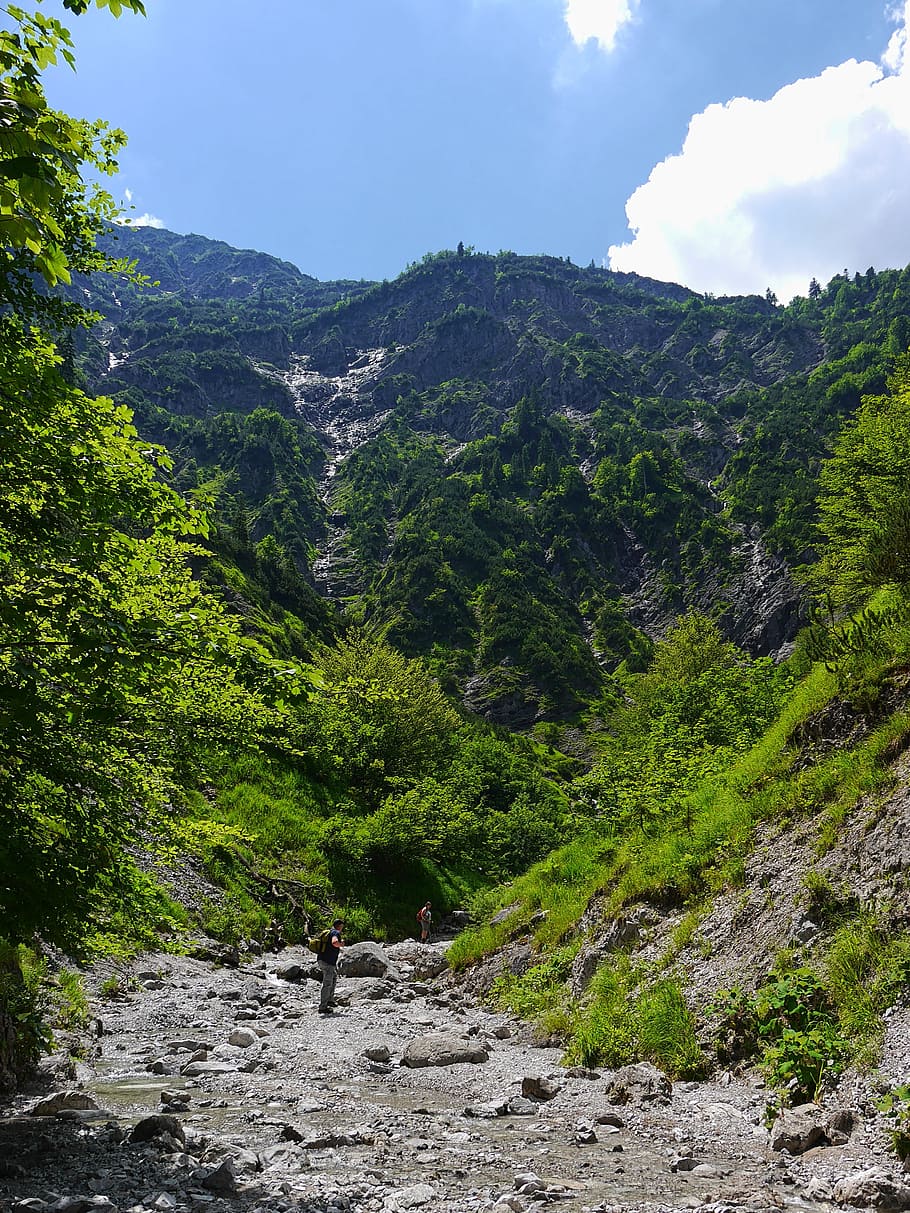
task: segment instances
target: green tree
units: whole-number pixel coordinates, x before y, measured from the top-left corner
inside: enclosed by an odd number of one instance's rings
[[[165,809],[174,775],[188,768],[199,739],[229,737],[233,745],[256,736],[268,717],[263,703],[236,675],[251,664],[222,608],[192,578],[189,561],[198,551],[190,536],[205,533],[205,517],[162,482],[169,461],[163,452],[139,441],[127,410],[104,399],[92,400],[63,381],[52,348],[32,334],[18,341],[16,322],[6,318],[0,343],[0,381],[5,399],[0,424],[0,916],[7,939],[27,939],[37,931],[48,941],[75,946],[85,933],[99,878],[125,866],[124,843],[148,825],[148,815]]]
[[[49,286],[70,281],[71,270],[86,272],[112,262],[96,249],[95,237],[118,213],[110,194],[86,179],[90,173],[112,174],[117,169],[116,157],[125,140],[123,134],[102,122],[88,122],[49,108],[41,80],[43,70],[61,60],[74,67],[71,35],[61,23],[37,10],[30,13],[12,4],[0,9],[9,27],[0,31],[0,300],[20,313],[72,321],[77,310],[35,289],[33,276],[40,275]],[[143,14],[142,0],[95,0],[98,8],[108,7],[117,17],[124,8]],[[89,7],[89,0],[64,0],[64,7],[79,15]]]
[[[459,719],[436,682],[426,672],[420,661],[407,659],[384,642],[356,636],[333,647],[325,647],[313,658],[325,684],[314,696],[308,712],[314,753],[320,765],[326,766],[335,779],[348,784],[370,807],[375,806],[397,781],[412,781],[429,774],[451,749]]]
[[[818,529],[824,541],[821,558],[809,576],[816,587],[829,592],[837,603],[857,605],[875,588],[889,586],[910,589],[910,354],[898,359],[886,394],[864,397],[855,417],[846,422],[836,442],[832,456],[821,468],[818,504]]]

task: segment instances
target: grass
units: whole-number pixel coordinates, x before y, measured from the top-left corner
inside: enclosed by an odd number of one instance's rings
[[[832,845],[851,810],[892,784],[889,757],[910,731],[910,715],[898,711],[852,749],[833,749],[814,763],[793,771],[797,752],[791,742],[798,725],[821,711],[838,693],[838,677],[817,664],[793,691],[777,720],[727,774],[704,782],[686,805],[687,829],[674,822],[654,837],[639,831],[616,841],[591,836],[574,841],[504,888],[482,907],[488,915],[515,903],[517,908],[498,926],[484,925],[457,940],[450,955],[456,968],[475,962],[517,934],[528,933],[541,954],[568,942],[596,893],[602,895],[607,920],[639,900],[689,906],[660,962],[649,969],[635,968],[627,954],[612,955],[597,974],[582,1007],[569,1006],[552,987],[553,969],[527,980],[502,983],[500,994],[516,1012],[538,1016],[548,1007],[560,1006],[573,1020],[567,1058],[591,1065],[618,1065],[637,1057],[649,1058],[676,1076],[701,1074],[706,1065],[678,979],[665,971],[679,950],[692,940],[710,894],[743,884],[756,823],[770,819],[783,824],[812,815],[821,821],[819,849]],[[831,925],[837,927],[825,965],[827,988],[838,1022],[819,1036],[779,1041],[767,1062],[776,1076],[791,1068],[805,1079],[831,1040],[845,1038],[855,1059],[870,1056],[881,1029],[879,1010],[910,972],[910,943],[884,939],[865,919],[855,919],[855,906],[833,892],[818,873],[806,878],[806,899],[833,904]]]

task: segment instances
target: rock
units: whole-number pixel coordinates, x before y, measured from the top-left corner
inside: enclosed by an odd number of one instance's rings
[[[300,982],[304,976],[306,971],[299,963],[288,963],[281,966],[276,970],[276,974],[279,979],[289,982]]]
[[[228,1043],[232,1046],[240,1048],[247,1048],[257,1043],[259,1038],[255,1032],[248,1028],[238,1028],[233,1030],[228,1039]]]
[[[164,1089],[160,1092],[159,1099],[162,1104],[182,1105],[186,1105],[191,1101],[191,1096],[190,1092],[184,1090]]]
[[[381,1063],[386,1063],[390,1061],[391,1057],[391,1053],[387,1046],[383,1045],[379,1046],[373,1046],[366,1048],[363,1052],[363,1056],[369,1060]]]
[[[162,1059],[157,1059],[147,1064],[145,1068],[147,1072],[163,1076],[173,1075],[175,1072],[175,1067],[168,1062]]]
[[[344,947],[341,959],[341,972],[346,977],[374,977],[383,978],[393,973],[391,962],[382,947],[374,941],[365,941]]]
[[[609,1112],[597,1114],[596,1123],[603,1126],[615,1128],[617,1130],[624,1128],[624,1122],[622,1118],[615,1113]]]
[[[505,1114],[510,1115],[522,1116],[527,1115],[536,1115],[538,1111],[538,1107],[535,1102],[522,1096],[513,1096],[507,1100],[505,1107]]]
[[[553,1080],[540,1076],[525,1076],[522,1081],[522,1096],[540,1101],[548,1101],[554,1098],[561,1089],[561,1084]]]
[[[568,1077],[592,1080],[599,1080],[602,1076],[599,1071],[590,1069],[584,1066],[576,1065],[567,1068],[565,1072]]]
[[[616,1104],[624,1104],[629,1102],[668,1101],[672,1093],[672,1083],[663,1073],[647,1063],[638,1063],[622,1067],[616,1071],[608,1081],[606,1091],[609,1102]]]
[[[228,1158],[223,1160],[220,1165],[208,1173],[201,1181],[202,1187],[220,1196],[231,1196],[237,1194],[236,1172],[232,1160]]]
[[[39,1101],[28,1111],[31,1116],[54,1116],[65,1111],[72,1111],[99,1110],[100,1106],[94,1098],[84,1091],[72,1090],[68,1091],[57,1092]]]
[[[462,1063],[485,1063],[489,1057],[488,1052],[478,1043],[450,1033],[430,1033],[416,1038],[408,1044],[401,1059],[401,1066],[416,1068],[430,1066],[445,1066]]]
[[[436,1188],[428,1184],[417,1184],[398,1189],[385,1200],[384,1208],[391,1213],[395,1213],[399,1210],[406,1210],[425,1206],[437,1196]]]
[[[778,1151],[785,1150],[794,1155],[799,1155],[816,1146],[829,1144],[826,1129],[826,1118],[821,1108],[815,1104],[805,1104],[794,1108],[785,1110],[777,1117],[771,1129],[770,1143],[772,1150]]]
[[[141,1119],[133,1128],[128,1139],[131,1143],[142,1143],[165,1135],[185,1144],[186,1139],[182,1124],[174,1115],[158,1113]]]
[[[489,926],[497,926],[507,921],[508,918],[521,909],[521,903],[515,902],[496,913],[489,921]]]
[[[910,1187],[899,1181],[889,1172],[877,1167],[873,1167],[842,1178],[835,1183],[833,1195],[836,1202],[856,1207],[870,1207],[886,1210],[902,1210],[910,1208]]]
[[[500,1106],[494,1102],[488,1102],[469,1105],[464,1108],[462,1115],[469,1118],[480,1119],[496,1119],[501,1113]]]
[[[226,1074],[238,1071],[238,1065],[227,1061],[214,1060],[212,1061],[204,1061],[190,1062],[180,1070],[182,1076],[193,1077],[214,1074]]]
[[[856,1110],[849,1108],[837,1109],[830,1114],[826,1122],[825,1129],[826,1135],[831,1145],[844,1145],[849,1139],[859,1118]]]

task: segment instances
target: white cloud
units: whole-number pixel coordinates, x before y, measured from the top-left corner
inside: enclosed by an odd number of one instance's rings
[[[566,24],[574,42],[581,47],[593,39],[603,51],[610,52],[614,49],[618,33],[622,27],[632,21],[641,0],[565,0],[564,14]]]
[[[124,188],[123,192],[125,200],[129,207],[129,213],[121,213],[116,222],[123,226],[141,227],[164,228],[164,221],[148,212],[138,216],[131,214],[136,209],[132,205],[135,193],[129,188]]]
[[[770,285],[783,300],[804,292],[812,275],[824,282],[839,270],[900,265],[910,261],[910,138],[910,0],[897,12],[900,24],[879,64],[851,60],[784,87],[766,102],[740,98],[711,106],[692,118],[681,152],[662,161],[627,201],[626,211],[633,240],[609,248],[610,266],[719,293],[757,292]]]

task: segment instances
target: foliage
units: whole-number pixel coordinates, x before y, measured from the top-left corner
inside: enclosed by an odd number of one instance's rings
[[[496,979],[490,989],[488,998],[491,1004],[511,1011],[525,1020],[541,1020],[550,1013],[565,1006],[566,998],[565,984],[571,971],[572,962],[577,951],[580,939],[557,949],[546,959],[534,965],[518,977],[507,972]]]
[[[910,1155],[910,1084],[899,1084],[885,1094],[877,1105],[891,1126],[891,1142],[897,1156],[903,1163]]]
[[[720,1047],[721,1060],[758,1054],[762,1068],[770,1084],[794,1105],[815,1100],[826,1079],[837,1073],[846,1058],[847,1046],[838,1026],[835,1008],[821,980],[807,967],[776,973],[751,996],[737,990],[727,991],[719,997],[712,1012],[720,1017],[720,1034],[728,1038]]]
[[[47,104],[41,80],[44,69],[61,59],[74,68],[71,35],[58,20],[9,4],[2,10],[10,26],[0,32],[0,300],[22,315],[72,321],[76,313],[35,288],[34,275],[39,274],[49,286],[70,281],[71,272],[118,266],[97,251],[95,239],[116,213],[112,198],[97,185],[87,185],[82,175],[111,174],[117,170],[116,156],[125,141],[123,135],[102,122],[87,122],[53,110]],[[144,12],[141,0],[96,0],[98,7],[108,7],[117,17],[123,8]],[[65,0],[64,6],[78,15],[89,7],[89,0]]]
[[[187,536],[205,529],[204,516],[174,493],[159,477],[169,463],[164,453],[139,441],[126,410],[102,399],[93,401],[61,379],[52,349],[7,316],[0,348],[0,375],[7,399],[2,419],[2,524],[0,528],[0,784],[3,790],[2,905],[8,935],[18,940],[40,931],[47,940],[73,945],[83,938],[98,875],[124,869],[123,845],[137,831],[137,807],[164,807],[171,775],[192,765],[201,737],[216,743],[248,744],[265,728],[270,714],[253,685],[268,685],[272,675],[239,643],[236,626],[192,577],[189,562],[197,550]]]
[[[865,396],[855,416],[843,425],[831,458],[824,463],[820,474],[819,525],[825,544],[823,556],[812,575],[814,582],[828,589],[837,602],[854,603],[874,589],[885,586],[906,589],[910,584],[910,499],[906,489],[910,467],[910,354],[898,358],[885,395]]]

